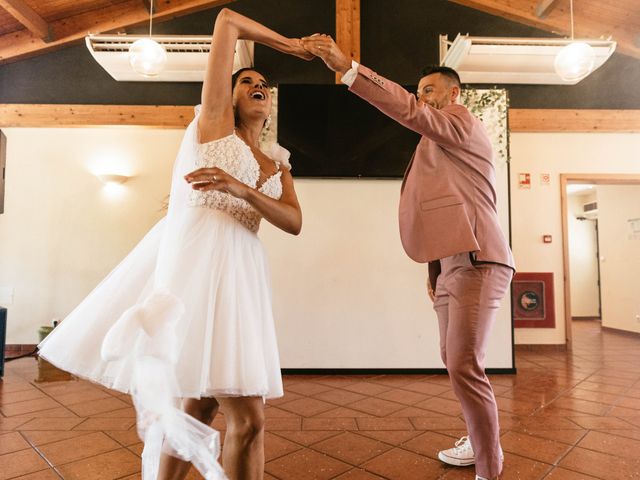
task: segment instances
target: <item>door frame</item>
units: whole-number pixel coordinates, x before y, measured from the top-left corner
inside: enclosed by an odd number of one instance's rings
[[[620,185],[640,185],[640,174],[591,174],[587,173],[567,174],[560,174],[561,201],[563,262],[564,286],[565,340],[567,349],[572,349],[572,337],[570,279],[570,264],[568,238],[568,201],[566,189],[568,184]]]

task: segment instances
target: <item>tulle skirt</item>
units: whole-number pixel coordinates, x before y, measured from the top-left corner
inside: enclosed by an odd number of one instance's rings
[[[268,267],[262,245],[256,234],[224,212],[204,207],[188,208],[179,229],[181,247],[172,255],[173,267],[169,290],[183,302],[186,311],[178,325],[178,358],[176,373],[181,396],[191,398],[233,396],[257,396],[275,398],[283,395],[278,352],[273,319]],[[157,258],[166,222],[165,218],[155,225],[135,248],[39,346],[41,356],[58,367],[80,377],[128,393],[132,373],[131,357],[111,362],[103,361],[100,353],[102,342],[107,332],[129,307],[144,300],[152,291]]]

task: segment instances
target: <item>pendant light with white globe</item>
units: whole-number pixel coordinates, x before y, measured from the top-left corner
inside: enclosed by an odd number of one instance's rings
[[[154,9],[154,2],[151,0],[150,5],[149,37],[140,39],[133,43],[129,49],[129,61],[134,71],[139,74],[146,77],[153,77],[158,75],[163,70],[167,60],[167,55],[164,47],[152,39],[152,20]]]
[[[584,78],[592,72],[595,64],[595,54],[594,50],[587,42],[574,41],[573,0],[570,1],[571,37],[572,43],[562,48],[556,56],[554,64],[555,70],[559,77],[564,80],[576,82]]]

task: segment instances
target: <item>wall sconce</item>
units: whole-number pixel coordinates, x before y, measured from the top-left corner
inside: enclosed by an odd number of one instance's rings
[[[129,177],[124,175],[106,174],[95,175],[103,184],[108,185],[121,185],[127,181]]]

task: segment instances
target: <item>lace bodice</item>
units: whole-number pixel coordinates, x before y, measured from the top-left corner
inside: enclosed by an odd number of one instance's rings
[[[282,185],[281,181],[282,167],[289,168],[288,159],[288,152],[277,144],[273,144],[264,152],[273,159],[280,168],[277,172],[269,178],[257,189],[260,173],[259,165],[248,145],[234,133],[228,136],[206,143],[198,145],[198,163],[197,168],[208,167],[218,167],[238,180],[272,198],[279,199],[282,194]],[[223,211],[232,216],[250,230],[257,232],[262,215],[244,200],[235,197],[227,193],[216,191],[194,191],[190,195],[189,206],[203,206]]]

